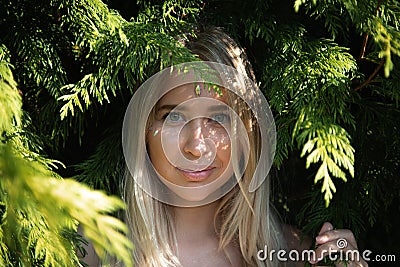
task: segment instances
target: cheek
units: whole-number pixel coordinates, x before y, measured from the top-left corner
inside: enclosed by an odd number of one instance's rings
[[[173,161],[172,162],[168,159],[174,160],[173,159],[179,158],[178,155],[180,153],[180,149],[176,145],[176,140],[177,136],[174,130],[166,127],[161,132],[162,123],[158,122],[154,122],[152,126],[152,130],[149,130],[146,136],[147,144],[147,150],[151,161],[154,168],[163,178],[172,182],[174,178],[175,174],[175,167]],[[163,141],[160,139],[163,135]]]
[[[155,169],[160,173],[165,172],[165,169],[167,160],[165,156],[161,142],[160,134],[161,135],[159,128],[157,125],[153,125],[151,130],[148,131],[146,136],[147,144],[147,152],[152,163]]]
[[[217,148],[218,150],[229,151],[230,151],[231,147],[231,140],[230,136],[226,134],[226,132],[225,132],[223,133],[222,133],[217,136],[216,137],[215,144],[216,142]]]
[[[231,139],[230,137],[225,130],[221,130],[213,137],[211,137],[216,145],[217,151],[217,155],[218,157],[224,164],[226,166],[230,159],[231,155]]]
[[[218,147],[217,154],[218,158],[223,162],[223,165],[227,166],[230,160],[231,154],[231,147],[230,145],[226,145],[222,147],[224,148],[219,149]]]
[[[152,147],[148,149],[149,156],[152,164],[155,170],[163,177],[169,181],[168,177],[170,177],[173,169],[172,166],[166,157],[162,149],[161,148],[161,142],[158,140],[153,142],[149,142],[149,148],[150,146]]]

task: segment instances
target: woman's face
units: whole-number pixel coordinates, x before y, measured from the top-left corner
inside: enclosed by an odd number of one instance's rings
[[[233,174],[230,167],[231,143],[229,132],[231,122],[229,111],[226,91],[222,89],[222,94],[217,93],[213,89],[209,90],[200,85],[186,84],[172,90],[165,94],[156,105],[154,119],[151,123],[146,135],[148,153],[153,165],[160,176],[171,184],[181,187],[200,187],[220,179],[225,179]],[[197,196],[196,199],[205,197],[212,192],[204,192],[204,196]]]

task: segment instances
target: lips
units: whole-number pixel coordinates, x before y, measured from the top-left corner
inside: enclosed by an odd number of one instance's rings
[[[189,181],[198,182],[200,182],[206,180],[211,174],[214,171],[215,167],[207,167],[209,168],[200,171],[186,170],[181,169],[177,168]]]

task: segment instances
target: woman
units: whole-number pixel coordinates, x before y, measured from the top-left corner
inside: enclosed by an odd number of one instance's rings
[[[127,168],[123,183],[124,200],[127,204],[125,220],[130,230],[130,237],[135,247],[133,255],[136,266],[281,266],[292,265],[276,258],[260,259],[260,250],[265,248],[269,251],[286,249],[287,241],[294,242],[291,234],[285,236],[269,202],[269,182],[264,180],[271,166],[275,147],[275,129],[271,112],[254,82],[254,76],[245,54],[231,38],[218,29],[211,29],[199,34],[196,39],[188,43],[187,47],[204,62],[183,64],[170,69],[152,77],[137,91],[126,112],[123,131],[123,145]],[[331,224],[324,224],[316,241],[318,245],[316,257],[330,254],[328,248],[337,248],[337,240],[345,237],[349,244],[345,249],[356,249],[356,241],[349,230],[333,230]],[[358,262],[348,262],[357,266],[365,266]],[[318,261],[310,258],[305,260]]]

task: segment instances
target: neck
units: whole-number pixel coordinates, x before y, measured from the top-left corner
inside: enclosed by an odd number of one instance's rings
[[[176,231],[178,240],[184,241],[188,241],[195,240],[200,237],[215,237],[216,235],[214,225],[214,221],[215,213],[219,204],[218,200],[209,204],[197,207],[174,207],[174,211],[176,222]]]

